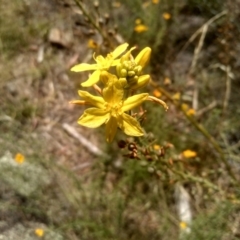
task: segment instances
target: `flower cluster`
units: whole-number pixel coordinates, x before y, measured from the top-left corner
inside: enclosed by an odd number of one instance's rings
[[[130,110],[140,105],[147,100],[161,104],[167,110],[167,105],[161,100],[155,97],[151,96],[147,93],[135,94],[135,91],[147,85],[150,79],[150,75],[142,74],[143,69],[149,61],[151,50],[149,47],[144,48],[135,58],[132,55],[132,51],[136,48],[134,47],[126,52],[129,44],[125,43],[116,48],[116,49],[105,57],[101,55],[98,56],[92,55],[96,63],[92,64],[81,63],[73,67],[71,71],[77,72],[88,71],[94,71],[87,80],[81,84],[84,87],[93,87],[99,94],[99,96],[92,95],[87,91],[78,90],[78,92],[82,100],[74,100],[69,103],[92,106],[84,111],[83,115],[79,118],[78,123],[83,126],[91,128],[96,128],[106,123],[106,140],[111,143],[119,127],[125,134],[132,136],[141,136],[145,134],[137,119],[130,114]],[[103,87],[101,89],[96,83],[101,83]],[[115,70],[114,74],[111,70]]]

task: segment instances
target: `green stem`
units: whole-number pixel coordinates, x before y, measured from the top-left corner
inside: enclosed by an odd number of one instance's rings
[[[234,181],[236,183],[238,182],[237,179],[232,170],[224,155],[224,153],[220,146],[218,144],[208,131],[200,124],[193,118],[187,114],[185,110],[181,108],[181,106],[179,102],[173,99],[173,97],[168,92],[157,85],[158,84],[153,83],[151,84],[155,86],[153,87],[157,87],[159,91],[167,97],[176,107],[182,111],[185,116],[197,130],[203,134],[209,141],[218,153],[219,153],[220,157],[226,168],[226,169],[231,177]]]

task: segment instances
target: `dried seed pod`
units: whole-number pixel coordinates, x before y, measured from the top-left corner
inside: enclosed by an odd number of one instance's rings
[[[158,150],[157,154],[159,157],[163,157],[165,155],[165,151],[164,147],[162,147]]]
[[[129,157],[132,159],[139,159],[137,155],[137,153],[133,152],[131,152]]]
[[[119,140],[121,141],[118,141],[118,147],[121,148],[121,149],[126,147],[127,143],[127,142],[123,140]]]
[[[134,151],[132,150],[137,149],[137,147],[135,143],[129,143],[128,146],[128,150],[130,151]]]
[[[139,156],[138,158],[137,153],[133,152],[130,153],[122,155],[131,159],[139,159]]]
[[[132,152],[137,153],[139,151],[137,149],[133,149]]]

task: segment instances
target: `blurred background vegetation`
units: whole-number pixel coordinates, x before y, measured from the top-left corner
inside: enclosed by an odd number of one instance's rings
[[[240,0],[234,0],[151,0],[90,1],[78,0],[11,0],[1,0],[0,9],[0,228],[0,238],[6,240],[27,239],[103,239],[130,240],[162,239],[231,240],[240,238],[240,198],[239,183],[240,167],[240,40]],[[144,90],[167,102],[169,109],[166,113],[157,105],[144,104],[145,115],[142,124],[147,134],[140,139],[128,138],[120,133],[111,145],[104,142],[104,129],[87,129],[77,125],[77,120],[83,111],[83,107],[73,107],[67,102],[78,98],[77,93],[81,82],[86,80],[87,73],[76,74],[69,71],[72,66],[81,62],[91,62],[93,52],[105,54],[123,42],[127,42],[132,46],[138,46],[133,55],[146,46],[152,47],[151,61],[147,70],[152,76],[152,83]]]

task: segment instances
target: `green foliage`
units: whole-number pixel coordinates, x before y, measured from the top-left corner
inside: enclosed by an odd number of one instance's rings
[[[32,17],[35,13],[29,7],[28,3],[23,0],[15,0],[11,1],[3,0],[0,7],[1,16],[0,14],[0,51],[1,55],[7,57],[11,57],[17,54],[21,48],[22,52],[26,47],[33,39],[33,37],[37,36],[41,37],[46,33],[47,21],[43,19],[39,20],[35,19],[32,22]]]
[[[184,1],[159,1],[158,5],[153,5],[151,1],[131,1],[121,0],[121,8],[112,8],[112,1],[103,2],[104,8],[118,22],[119,34],[132,45],[147,46],[153,48],[153,60],[150,64],[153,80],[162,85],[161,98],[169,104],[168,113],[156,105],[144,103],[143,108],[148,111],[142,118],[142,125],[146,132],[146,137],[138,139],[127,139],[122,135],[117,136],[126,142],[126,147],[120,149],[116,142],[111,145],[103,146],[104,130],[90,131],[76,127],[76,132],[80,133],[95,144],[104,148],[108,158],[93,156],[71,135],[66,134],[62,128],[62,123],[73,123],[80,114],[81,108],[72,109],[67,103],[75,93],[71,81],[63,75],[77,52],[80,62],[92,55],[84,44],[90,37],[84,34],[90,27],[86,25],[71,28],[79,44],[70,49],[57,49],[46,42],[43,62],[28,61],[36,58],[37,52],[28,49],[29,45],[45,41],[46,30],[61,20],[65,22],[65,13],[71,15],[76,8],[61,6],[62,11],[56,12],[61,1],[46,1],[54,6],[54,14],[59,15],[53,22],[44,17],[32,7],[43,1],[26,1],[16,0],[12,1],[2,0],[0,19],[1,86],[0,133],[0,206],[1,224],[11,229],[15,226],[18,233],[32,235],[36,224],[41,224],[65,239],[133,240],[160,239],[202,240],[229,239],[237,240],[239,235],[239,155],[240,151],[239,144],[239,78],[237,57],[231,59],[231,54],[239,55],[237,48],[230,51],[231,47],[236,45],[238,31],[228,21],[238,22],[231,11],[215,23],[208,26],[206,35],[217,39],[203,40],[203,46],[200,50],[196,71],[189,75],[190,69],[201,34],[186,49],[181,48],[201,25],[189,31],[183,39],[179,35],[179,24],[191,25],[192,21],[183,17],[199,17],[204,22],[228,7],[219,0],[209,1],[192,0]],[[191,231],[190,235],[182,234],[179,224],[181,220],[177,211],[178,202],[174,193],[177,184],[183,186],[188,195],[193,217],[190,225]],[[13,155],[19,152],[25,155],[25,170],[23,165],[19,168],[13,158],[5,159],[6,150]],[[227,77],[226,66],[230,66],[231,73],[236,77],[231,80],[230,96],[225,110]],[[183,103],[193,108],[193,100],[197,102],[196,115],[189,116],[180,108]],[[149,30],[141,33],[134,32],[135,22],[139,17]],[[183,156],[183,151],[188,149],[194,151],[197,157],[188,158]],[[183,73],[177,69],[176,62],[182,67],[190,55],[188,67]],[[95,17],[99,16],[92,3],[89,8]],[[170,13],[172,17],[168,20],[163,18],[162,13]],[[1,233],[7,240],[11,233],[6,230]],[[228,62],[222,62],[218,55],[224,55],[224,60],[230,58]],[[180,93],[180,99],[172,99],[176,93]],[[34,228],[28,228],[28,222],[34,222]],[[155,85],[148,88],[149,92],[159,87]],[[129,146],[132,142],[134,146],[135,156]],[[180,53],[185,56],[184,60],[178,60]],[[237,11],[233,2],[229,1],[229,5]],[[165,83],[166,76],[171,79],[171,83]],[[85,79],[76,79],[77,85]],[[200,110],[208,108],[205,112],[199,115]],[[102,10],[100,0],[99,13]],[[222,30],[226,26],[227,34]],[[236,179],[231,176],[232,171]]]
[[[199,11],[199,14],[204,15],[210,17],[218,13],[224,9],[224,4],[226,3],[221,0],[214,0],[210,1],[206,0],[188,0],[188,4],[190,9],[190,11]]]
[[[224,238],[229,239],[229,238],[234,239],[234,240],[238,238],[233,236],[233,237],[229,235],[229,229],[232,225],[235,220],[234,212],[237,211],[237,207],[230,203],[220,203],[222,204],[216,206],[210,211],[206,214],[199,214],[197,218],[194,222],[192,226],[192,233],[191,233],[183,239],[185,240],[189,240],[193,239],[200,240],[205,240],[222,239]]]

